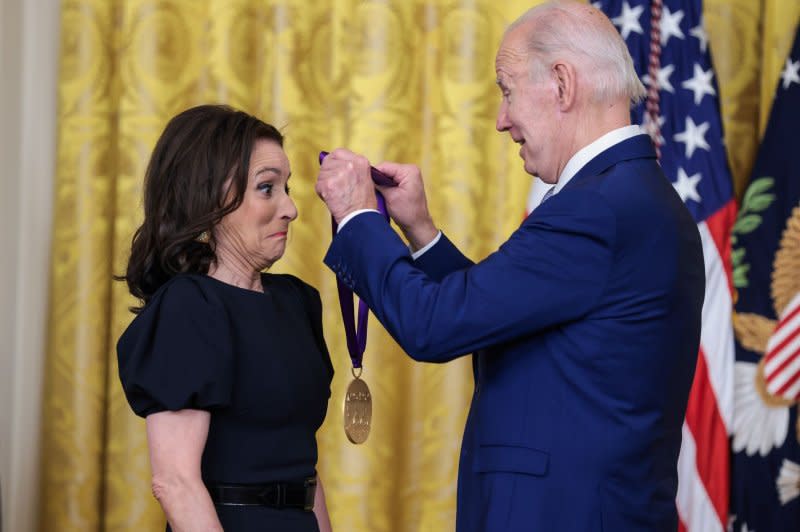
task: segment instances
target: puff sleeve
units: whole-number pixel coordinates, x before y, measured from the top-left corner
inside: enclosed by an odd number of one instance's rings
[[[165,410],[173,411],[190,408],[208,410],[228,406],[231,401],[233,382],[233,349],[229,318],[221,302],[190,277],[182,276],[171,280],[152,298],[119,339],[117,346],[120,379],[127,399],[133,411],[141,417]]]

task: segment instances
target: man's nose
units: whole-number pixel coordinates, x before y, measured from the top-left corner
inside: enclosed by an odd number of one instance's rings
[[[511,128],[511,124],[508,118],[506,103],[502,103],[499,109],[496,121],[496,127],[497,131],[502,132],[506,131]]]

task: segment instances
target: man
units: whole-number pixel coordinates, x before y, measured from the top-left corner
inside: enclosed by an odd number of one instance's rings
[[[676,531],[675,495],[682,424],[698,351],[704,279],[701,245],[695,223],[659,167],[650,139],[630,123],[629,106],[644,94],[625,45],[608,19],[594,7],[576,2],[559,2],[533,8],[508,29],[496,56],[497,82],[503,94],[496,125],[518,143],[526,171],[553,185],[545,200],[498,251],[474,265],[437,230],[428,213],[418,168],[386,162],[380,166],[399,186],[382,189],[391,214],[416,252],[413,256],[378,213],[366,159],[345,150],[336,150],[322,165],[316,189],[341,227],[324,261],[361,296],[408,354],[421,361],[442,362],[474,352],[476,386],[463,441],[459,473],[457,531]]]

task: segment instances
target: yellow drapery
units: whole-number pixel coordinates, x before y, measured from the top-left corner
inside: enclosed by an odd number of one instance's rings
[[[149,471],[143,422],[128,411],[117,377],[114,344],[131,317],[125,286],[110,279],[124,270],[131,235],[141,218],[141,180],[150,150],[168,118],[190,105],[209,102],[227,103],[258,115],[282,129],[293,172],[293,192],[301,214],[291,233],[287,254],[274,269],[293,273],[320,289],[325,309],[324,328],[337,371],[327,420],[319,434],[320,464],[334,527],[341,531],[442,531],[453,529],[457,456],[472,383],[467,359],[443,366],[415,364],[409,361],[377,323],[371,322],[365,376],[373,387],[375,423],[369,442],[357,448],[348,443],[341,430],[341,400],[350,372],[332,274],[321,264],[330,232],[327,213],[312,191],[318,150],[345,145],[372,158],[418,162],[424,170],[431,209],[437,222],[469,256],[478,259],[490,252],[519,224],[529,183],[511,142],[493,130],[498,96],[494,83],[493,56],[505,25],[536,1],[448,0],[63,0],[58,100],[58,147],[42,450],[41,531],[143,531],[163,528],[163,515],[149,492]],[[800,4],[777,0],[706,0],[705,15],[718,72],[729,155],[739,190],[746,179],[777,78],[792,40]]]

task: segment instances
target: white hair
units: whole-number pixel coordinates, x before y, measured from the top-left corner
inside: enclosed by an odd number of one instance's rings
[[[632,59],[625,43],[613,25],[602,12],[588,5],[554,0],[530,9],[508,27],[506,34],[527,22],[534,22],[525,37],[531,58],[531,74],[534,79],[542,79],[556,60],[566,58],[565,54],[575,61],[579,76],[584,77],[593,89],[592,99],[599,102],[607,102],[627,97],[633,105],[644,99],[646,91],[635,71]],[[588,18],[598,15],[606,20]]]

